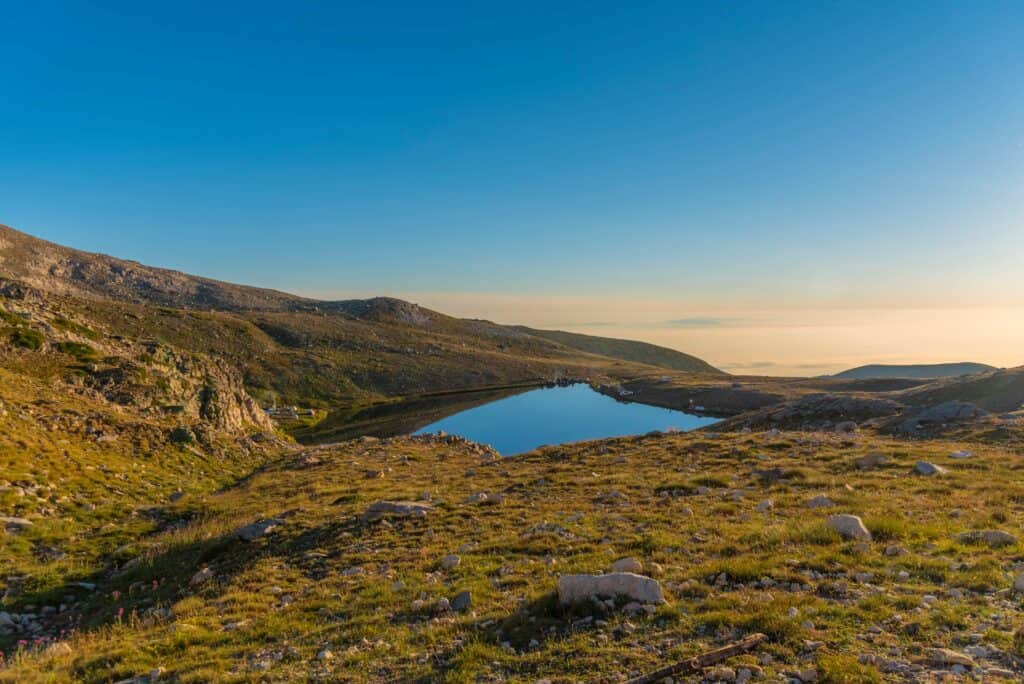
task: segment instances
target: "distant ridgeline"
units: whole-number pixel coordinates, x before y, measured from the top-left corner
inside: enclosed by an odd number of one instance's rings
[[[835,374],[833,377],[848,379],[897,378],[935,379],[968,375],[997,370],[997,368],[986,364],[967,362],[960,363],[893,365],[876,364],[861,366]]]

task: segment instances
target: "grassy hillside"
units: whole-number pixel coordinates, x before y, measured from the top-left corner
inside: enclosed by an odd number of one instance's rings
[[[593,336],[561,331],[541,330],[518,326],[517,329],[534,336],[550,340],[567,347],[585,352],[668,369],[687,372],[720,375],[725,374],[699,358],[668,348],[643,342]]]
[[[831,377],[849,379],[898,378],[932,379],[961,376],[996,370],[995,367],[984,364],[968,362],[961,363],[892,365],[877,364],[861,366],[838,373]]]
[[[1017,490],[1022,454],[983,444],[903,443],[863,435],[850,439],[823,433],[734,435],[661,435],[564,446],[499,461],[473,445],[450,439],[363,440],[289,455],[221,493],[156,502],[151,518],[164,521],[148,534],[137,534],[118,571],[100,576],[98,589],[80,605],[76,629],[53,646],[15,648],[0,681],[105,682],[161,671],[161,680],[184,682],[302,681],[617,682],[758,631],[770,640],[755,653],[735,658],[726,666],[755,672],[770,681],[799,673],[819,682],[905,681],[903,672],[931,681],[962,661],[984,680],[1017,679],[1024,660],[1016,631],[1024,616],[1011,591],[1023,551],[1016,534],[1024,521]],[[668,603],[650,608],[586,604],[563,609],[554,594],[559,575],[602,572],[621,557],[634,557],[661,585]],[[368,522],[360,518],[373,501],[418,500],[432,506],[423,518]],[[873,539],[846,540],[825,523],[832,513],[860,514]],[[266,535],[248,543],[235,535],[245,525],[270,518],[279,521]],[[918,460],[934,461],[948,471],[934,478],[910,474]],[[854,461],[868,453],[884,454],[886,464],[861,470]],[[992,543],[962,535],[992,529],[1011,533]],[[500,503],[476,503],[478,492],[503,494]],[[972,460],[952,460],[952,449],[972,448]],[[449,607],[461,592],[469,592],[469,607]],[[824,495],[832,504],[812,509],[807,502]],[[4,603],[4,610],[25,611],[18,599]]]

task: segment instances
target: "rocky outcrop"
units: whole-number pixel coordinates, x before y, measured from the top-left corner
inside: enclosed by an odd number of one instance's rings
[[[953,423],[959,423],[972,421],[985,417],[988,413],[973,403],[953,400],[933,406],[921,409],[900,423],[898,429],[900,433],[911,435],[923,429]]]

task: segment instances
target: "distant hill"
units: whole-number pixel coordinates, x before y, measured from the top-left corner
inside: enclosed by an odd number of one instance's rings
[[[586,335],[562,331],[539,330],[517,325],[516,329],[536,337],[547,339],[567,347],[594,354],[661,367],[667,369],[689,372],[722,375],[726,374],[699,358],[668,348],[643,342]]]
[[[854,379],[900,378],[933,379],[955,377],[996,370],[996,368],[985,364],[969,362],[960,363],[893,365],[875,364],[861,366],[835,374],[833,378]]]

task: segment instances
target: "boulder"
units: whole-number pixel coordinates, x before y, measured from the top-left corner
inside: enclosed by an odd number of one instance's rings
[[[1000,530],[976,530],[959,534],[957,538],[960,542],[971,544],[978,544],[983,543],[991,547],[1007,546],[1017,543],[1017,538],[1011,534]]]
[[[32,526],[32,522],[26,518],[16,517],[0,516],[0,525],[11,531],[19,531],[31,526]]]
[[[214,573],[212,569],[208,567],[204,567],[196,573],[193,576],[190,580],[189,585],[196,586],[205,583],[213,579]]]
[[[472,598],[469,591],[462,591],[453,598],[450,602],[450,606],[453,611],[462,612],[469,610],[472,606]]]
[[[958,665],[969,668],[974,667],[974,660],[968,655],[944,648],[931,648],[928,653],[928,659],[933,665],[944,666],[951,666]]]
[[[835,427],[835,432],[842,434],[849,434],[853,433],[857,431],[858,427],[857,423],[853,421],[843,421],[838,423]]]
[[[597,598],[608,598],[625,597],[643,604],[662,604],[666,602],[660,584],[652,578],[632,573],[618,572],[601,575],[575,574],[560,577],[557,584],[558,601],[564,605],[568,605]]]
[[[283,524],[283,520],[276,518],[271,518],[258,521],[244,526],[238,529],[235,534],[239,538],[248,542],[252,542],[264,536],[277,527]]]
[[[961,460],[970,458],[973,455],[971,451],[967,450],[959,450],[951,453],[950,458],[957,460]]]
[[[461,558],[456,554],[448,554],[441,559],[440,564],[443,570],[451,570],[459,566],[461,562]]]
[[[870,541],[872,537],[870,533],[864,525],[861,519],[857,516],[845,514],[838,514],[829,516],[826,524],[838,533],[844,538],[865,541]]]
[[[864,470],[887,466],[890,461],[888,457],[879,453],[871,453],[856,459],[854,463],[858,469]]]
[[[830,507],[835,505],[833,501],[826,496],[822,495],[819,495],[814,497],[807,502],[807,507],[813,509]]]
[[[616,560],[610,566],[611,572],[634,573],[640,574],[643,570],[643,566],[641,562],[635,558],[629,557]]]
[[[373,503],[366,510],[360,518],[365,522],[375,521],[386,517],[403,518],[423,518],[433,509],[432,505],[423,502],[403,501],[392,501],[382,500]]]
[[[944,474],[946,470],[940,466],[931,463],[926,461],[918,461],[914,467],[914,473],[925,476],[931,476]]]

